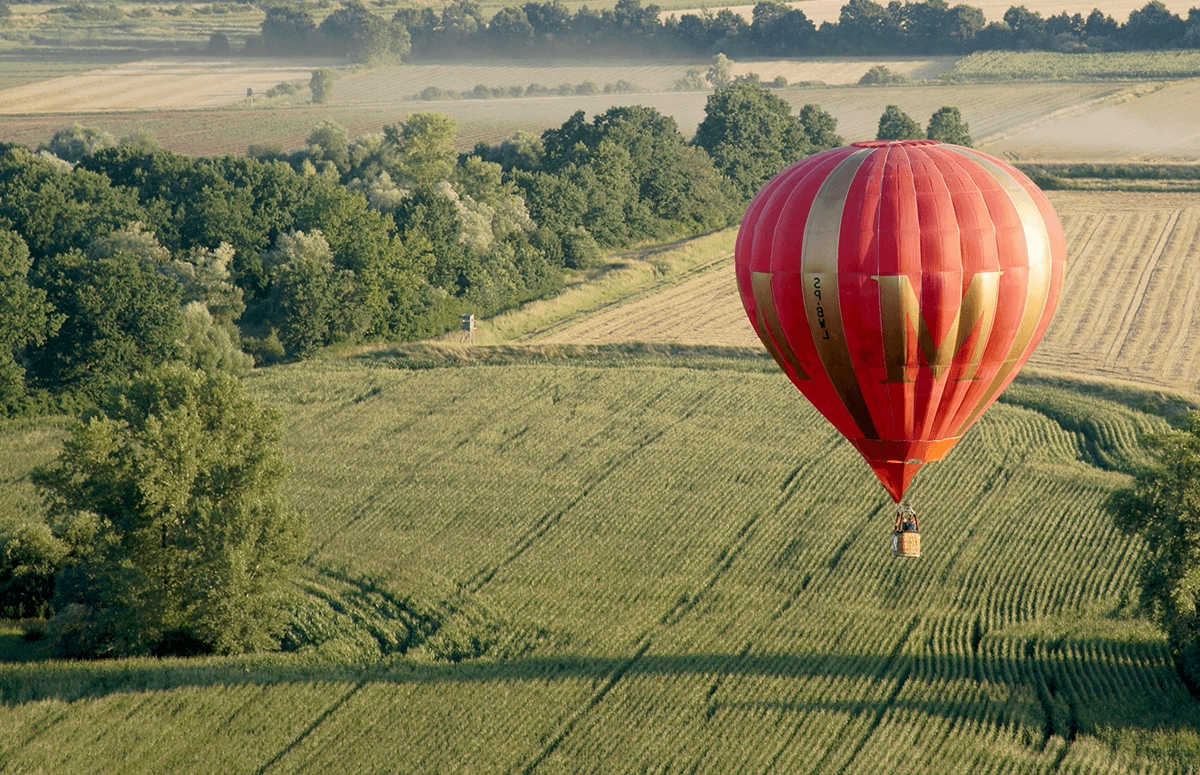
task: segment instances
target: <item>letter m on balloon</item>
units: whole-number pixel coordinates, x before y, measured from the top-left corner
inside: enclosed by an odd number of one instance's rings
[[[973,379],[984,352],[995,317],[1001,271],[975,273],[964,293],[952,323],[939,342],[935,342],[921,310],[921,305],[909,275],[881,275],[872,277],[879,285],[884,357],[888,382],[913,382],[919,363],[909,363],[910,336],[916,335],[919,357],[931,370],[935,379],[940,379],[954,363],[957,356],[974,332],[978,333],[967,359],[958,361],[965,366],[959,380]]]

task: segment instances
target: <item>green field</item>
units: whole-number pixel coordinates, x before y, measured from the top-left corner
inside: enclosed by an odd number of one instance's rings
[[[796,393],[765,356],[748,351],[729,357],[601,348],[508,350],[432,356],[420,349],[391,350],[257,371],[249,380],[255,393],[286,412],[291,500],[309,519],[311,548],[298,589],[306,601],[300,652],[242,657],[0,665],[0,772],[404,772],[408,773],[705,772],[1181,772],[1200,757],[1200,710],[1175,675],[1163,637],[1133,614],[1134,566],[1142,546],[1114,532],[1098,504],[1142,458],[1135,438],[1166,421],[1128,408],[1145,400],[1133,394],[1108,402],[1061,386],[1017,385],[945,462],[921,473],[913,497],[924,518],[925,558],[905,563],[889,556],[889,502],[863,462]],[[61,421],[9,423],[0,430],[3,505],[21,511],[36,503],[24,474],[54,454]],[[30,656],[16,624],[0,628],[0,653]]]
[[[1083,53],[989,51],[977,52],[960,60],[940,77],[945,81],[1030,80],[1157,79],[1168,78],[1192,78],[1200,76],[1200,50],[1189,49],[1158,51]]]

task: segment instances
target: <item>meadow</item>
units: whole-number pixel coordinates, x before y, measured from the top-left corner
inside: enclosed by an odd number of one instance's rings
[[[897,561],[889,555],[890,503],[862,463],[763,356],[674,358],[612,351],[581,360],[532,347],[501,364],[421,361],[420,351],[401,348],[258,371],[249,380],[257,396],[285,410],[290,501],[308,516],[311,548],[296,590],[305,597],[302,650],[275,655],[85,663],[31,662],[0,665],[0,767],[3,771],[164,772],[1075,772],[1181,772],[1200,755],[1200,709],[1178,681],[1161,635],[1133,615],[1133,567],[1142,547],[1115,532],[1098,504],[1144,458],[1135,438],[1167,423],[1126,405],[1141,399],[1132,391],[1120,402],[1090,398],[1063,386],[1015,386],[945,462],[921,472],[913,500],[924,516],[925,556],[918,562]],[[0,429],[5,482],[26,500],[28,468],[51,457],[61,422],[50,420]],[[13,654],[20,627],[0,632],[0,647]]]

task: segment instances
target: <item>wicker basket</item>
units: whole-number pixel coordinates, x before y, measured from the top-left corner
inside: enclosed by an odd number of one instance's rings
[[[892,546],[894,555],[898,557],[917,558],[921,557],[920,532],[910,531],[900,532],[894,532]]]

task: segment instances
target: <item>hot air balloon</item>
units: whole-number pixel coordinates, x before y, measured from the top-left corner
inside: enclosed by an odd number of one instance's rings
[[[748,316],[763,344],[798,389],[861,453],[897,505],[892,551],[901,556],[920,555],[917,518],[903,496],[920,466],[943,458],[1013,379],[1040,340],[1054,312],[1063,280],[1065,243],[1059,220],[1045,196],[1025,175],[1004,162],[974,150],[933,140],[863,142],[815,154],[790,167],[766,184],[747,209],[735,245],[737,284]]]

